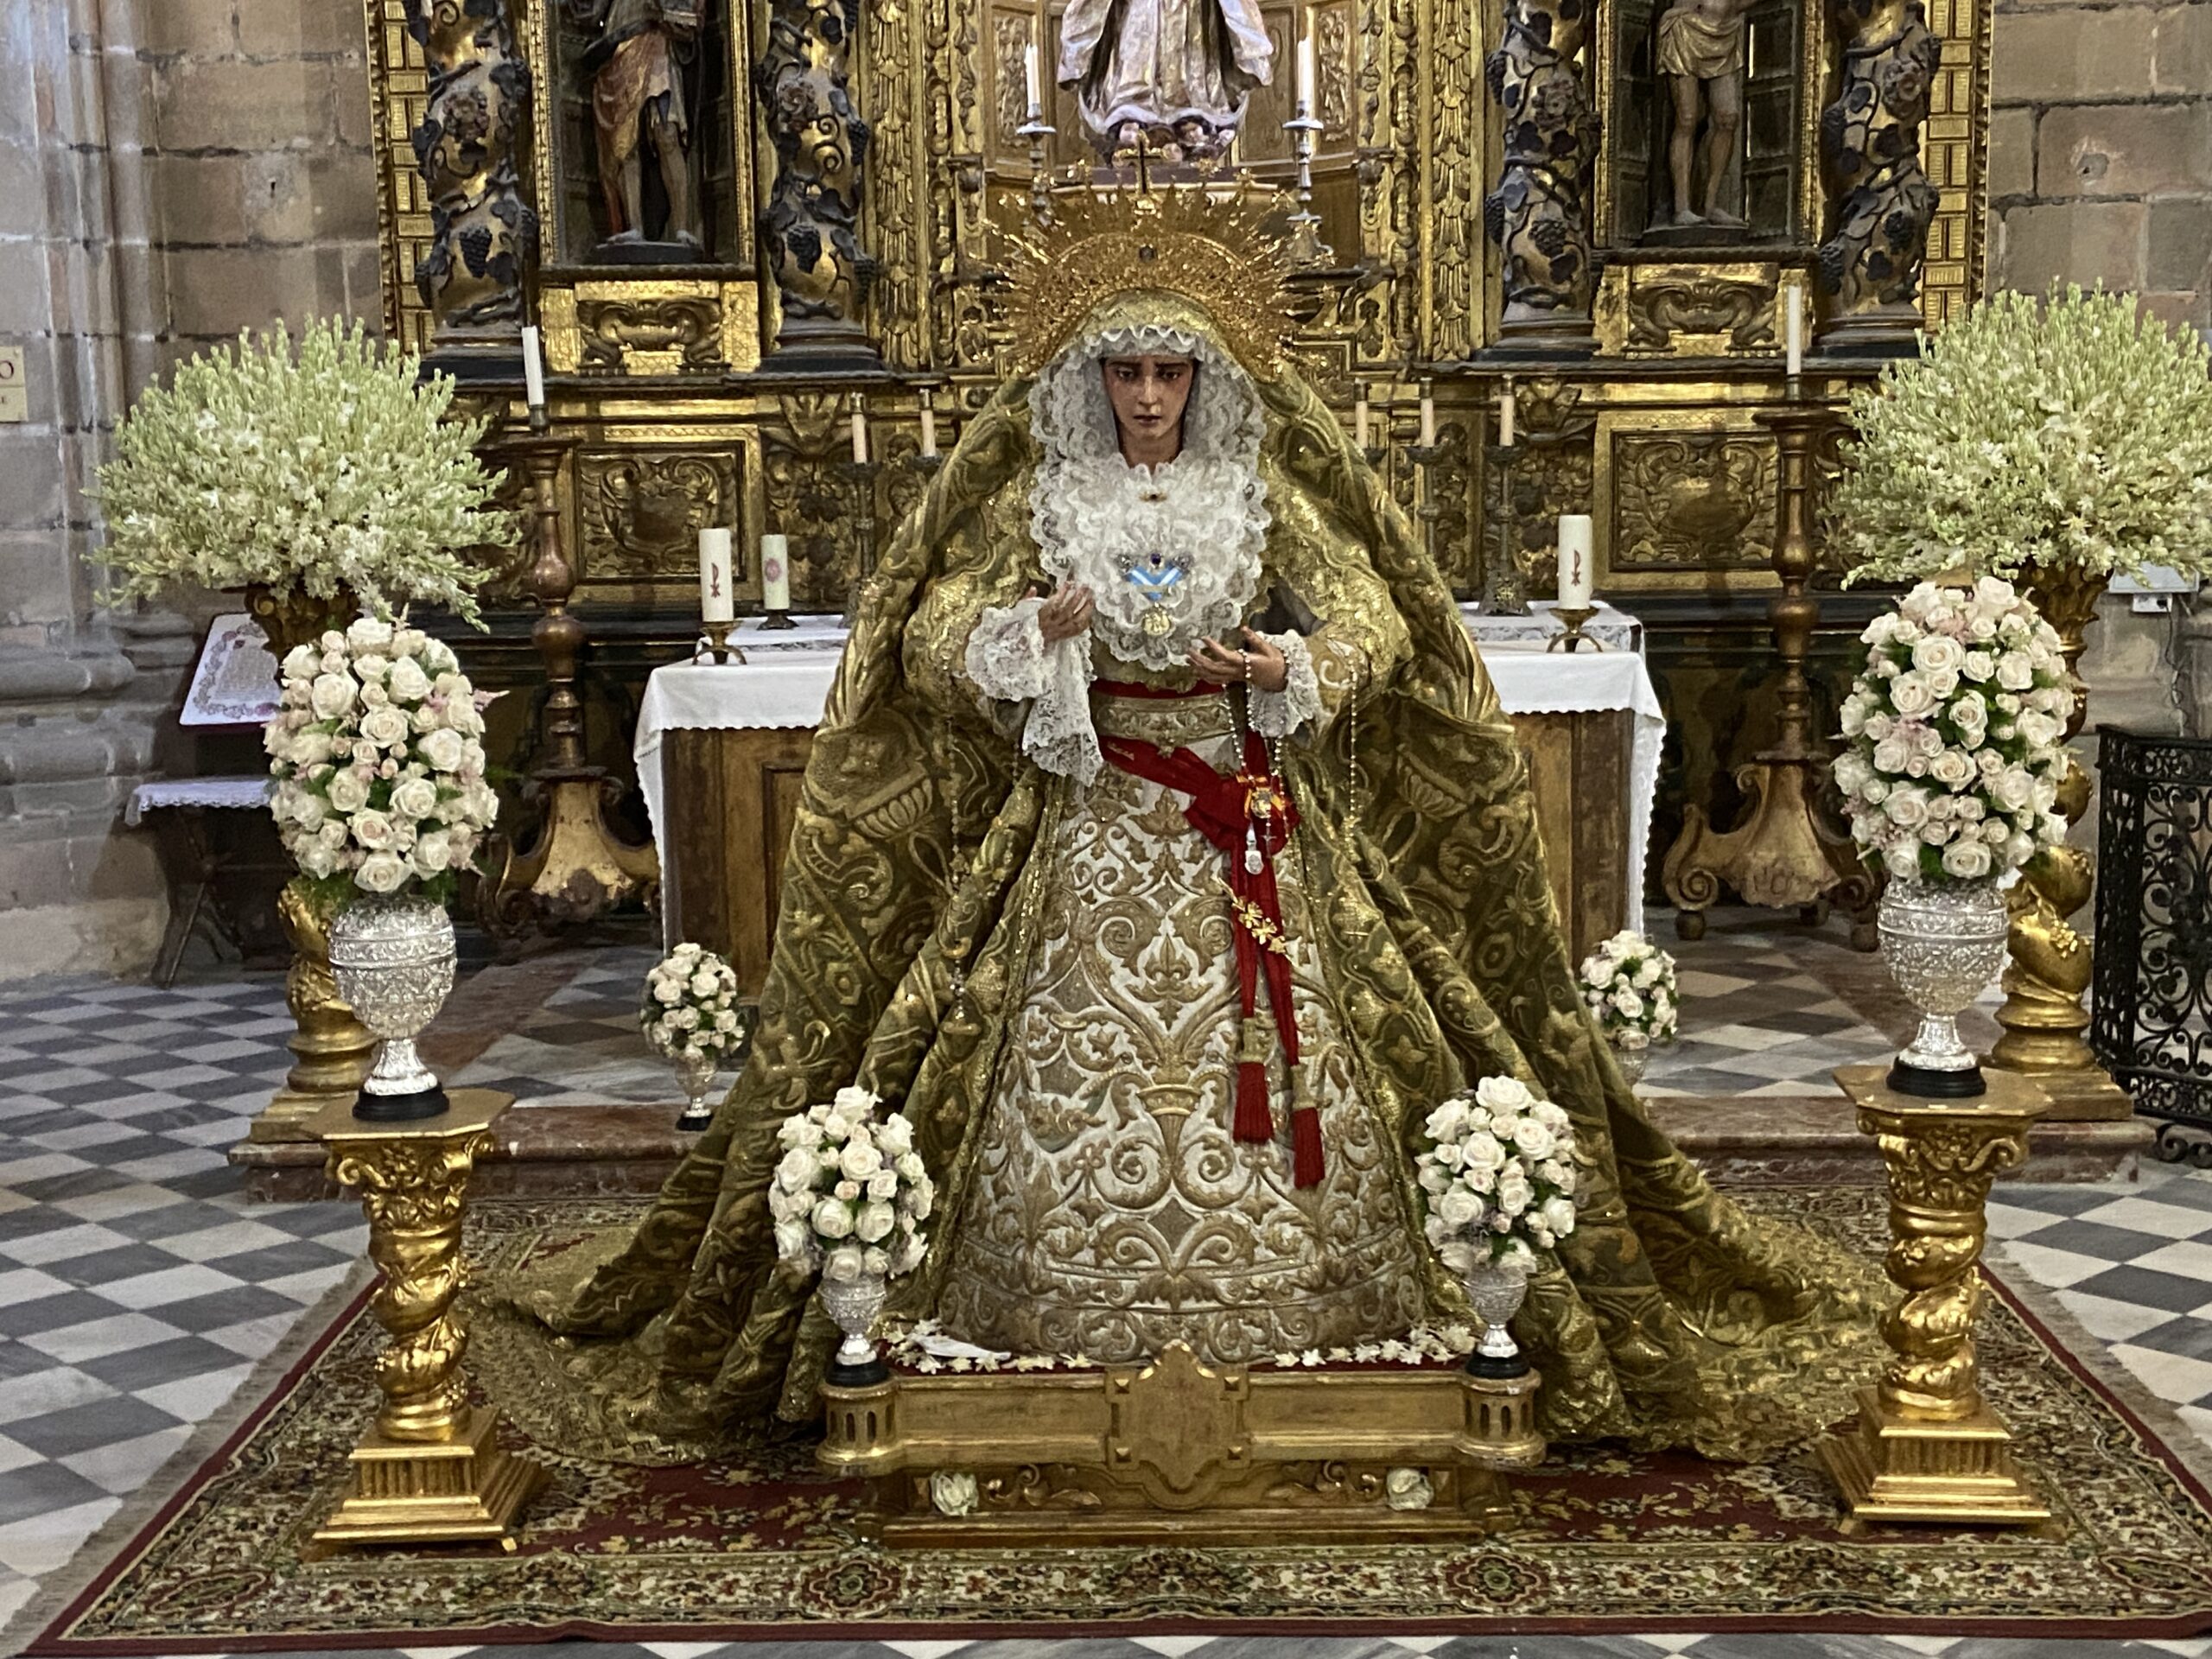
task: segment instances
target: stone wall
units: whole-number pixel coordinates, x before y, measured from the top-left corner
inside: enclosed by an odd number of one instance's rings
[[[22,0],[0,7],[0,343],[23,348],[30,418],[0,429],[0,977],[58,969],[134,971],[150,961],[167,918],[166,888],[151,834],[121,830],[120,807],[149,768],[192,658],[194,631],[186,619],[162,613],[114,620],[99,605],[96,516],[85,493],[118,416],[137,390],[194,347],[251,325],[334,312],[378,315],[374,206],[360,0]]]

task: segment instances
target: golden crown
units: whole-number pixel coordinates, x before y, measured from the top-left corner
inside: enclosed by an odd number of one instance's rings
[[[1135,187],[1085,184],[1054,191],[1045,222],[1029,217],[1027,200],[1010,200],[1010,287],[1005,303],[1013,338],[1011,368],[1018,376],[1033,375],[1050,361],[1077,327],[1101,304],[1132,291],[1163,290],[1183,296],[1209,315],[1230,352],[1256,377],[1274,379],[1293,327],[1284,286],[1288,266],[1281,238],[1271,226],[1287,209],[1281,193],[1249,180],[1156,186],[1142,177]]]

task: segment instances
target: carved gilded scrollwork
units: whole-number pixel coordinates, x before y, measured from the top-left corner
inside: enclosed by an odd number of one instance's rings
[[[1522,432],[1516,465],[1516,524],[1519,531],[1522,564],[1536,586],[1548,577],[1555,586],[1557,515],[1592,512],[1595,415],[1583,410],[1584,388],[1551,376],[1522,380],[1516,388]]]
[[[577,461],[583,569],[588,580],[616,575],[639,577],[685,574],[696,561],[696,532],[702,528],[735,522],[739,511],[736,463],[730,451],[664,453],[629,449],[611,453],[582,452]]]
[[[405,0],[406,29],[423,55],[428,74],[428,102],[410,138],[431,207],[432,239],[416,267],[416,285],[433,315],[433,349],[513,350],[523,318],[523,283],[537,250],[537,216],[521,192],[517,156],[528,128],[531,80],[501,0]]]
[[[1630,353],[1665,353],[1674,345],[1675,334],[1726,336],[1726,349],[1745,353],[1774,346],[1776,289],[1773,283],[1686,272],[1661,280],[1632,282],[1628,293],[1626,346]]]
[[[776,351],[865,361],[874,356],[859,321],[879,267],[861,248],[857,232],[862,170],[872,134],[851,99],[849,58],[861,14],[858,0],[774,0],[770,8],[766,50],[754,70],[754,93],[776,155],[776,172],[760,223],[759,238],[779,292],[783,311]]]
[[[783,423],[763,428],[761,463],[768,529],[789,537],[795,609],[834,611],[841,609],[859,575],[855,542],[847,525],[853,506],[853,488],[839,471],[842,401],[836,393],[792,393],[778,399]]]
[[[1775,454],[1771,442],[1744,432],[1615,433],[1612,452],[1614,499],[1611,568],[1615,570],[1663,570],[1700,567],[1719,561],[1738,567],[1765,566],[1770,554],[1777,504]]]
[[[724,365],[721,345],[723,321],[720,299],[708,296],[627,296],[577,300],[579,371],[585,373],[668,373],[710,372]]]
[[[1487,84],[1503,115],[1503,158],[1498,184],[1484,202],[1484,232],[1500,251],[1504,304],[1499,327],[1500,344],[1580,354],[1593,349],[1591,314],[1594,280],[1590,245],[1590,195],[1599,145],[1599,123],[1577,60],[1586,50],[1593,8],[1590,0],[1505,0],[1503,42],[1487,59]]]
[[[1349,9],[1339,7],[1320,12],[1316,18],[1317,64],[1319,116],[1325,126],[1324,143],[1342,143],[1351,131],[1353,116],[1353,46]]]
[[[1839,95],[1821,113],[1819,127],[1822,162],[1831,190],[1830,235],[1818,251],[1815,264],[1826,343],[1850,349],[1909,348],[1923,319],[1916,298],[1938,197],[1923,167],[1920,132],[1929,113],[1930,86],[1942,49],[1926,26],[1923,0],[1832,0],[1832,16],[1843,45]]]

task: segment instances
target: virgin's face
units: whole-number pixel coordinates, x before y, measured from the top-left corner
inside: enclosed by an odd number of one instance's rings
[[[1131,461],[1153,461],[1173,458],[1180,447],[1182,421],[1197,376],[1197,364],[1190,357],[1144,355],[1106,359],[1101,366],[1124,454]]]

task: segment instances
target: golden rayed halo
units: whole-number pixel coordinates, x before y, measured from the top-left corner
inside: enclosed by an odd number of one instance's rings
[[[1274,378],[1294,325],[1284,289],[1287,268],[1281,238],[1270,226],[1287,208],[1281,193],[1244,179],[1235,183],[1125,187],[1086,185],[1053,192],[1049,224],[1029,219],[1027,197],[1009,199],[1009,280],[1006,307],[1013,339],[1010,369],[1024,378],[1037,373],[1098,305],[1129,292],[1159,289],[1180,296],[1204,308],[1237,359],[1261,379]]]

